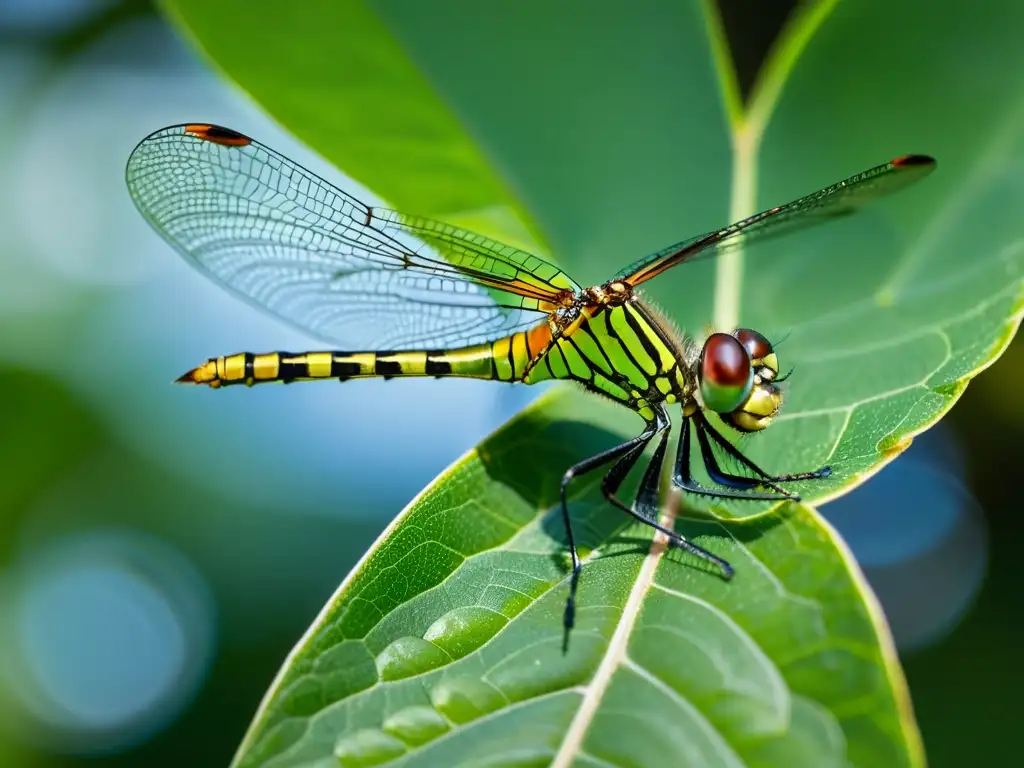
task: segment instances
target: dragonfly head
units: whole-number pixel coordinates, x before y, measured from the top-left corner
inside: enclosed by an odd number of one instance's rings
[[[762,430],[768,426],[781,407],[782,394],[772,383],[779,375],[778,361],[772,345],[763,335],[750,329],[738,329],[731,333],[714,333],[704,342],[697,369],[701,396],[705,406],[719,414],[726,423],[742,432],[753,432]]]

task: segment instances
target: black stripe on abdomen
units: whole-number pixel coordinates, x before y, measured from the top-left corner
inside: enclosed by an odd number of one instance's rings
[[[304,362],[296,362],[285,358],[286,353],[278,352],[279,363],[277,379],[285,383],[289,383],[297,379],[306,377],[308,372],[308,368]]]
[[[427,352],[425,364],[425,374],[429,376],[440,376],[452,374],[452,366],[450,361],[443,358],[446,353],[442,350]]]
[[[345,380],[357,376],[361,373],[361,367],[359,363],[340,360],[335,356],[331,364],[331,377],[341,380]]]
[[[374,362],[374,371],[375,375],[380,376],[386,379],[395,376],[401,375],[403,372],[400,362],[384,360],[377,356]]]

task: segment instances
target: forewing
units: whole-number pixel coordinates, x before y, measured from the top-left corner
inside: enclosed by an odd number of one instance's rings
[[[899,189],[931,172],[935,166],[934,158],[921,155],[908,155],[875,167],[787,204],[764,211],[724,228],[675,244],[635,262],[619,273],[615,278],[636,286],[683,262],[720,253],[740,243],[748,244],[754,241],[776,236],[855,212],[871,200]]]
[[[210,125],[191,124],[164,128],[138,144],[127,163],[126,178],[132,198],[148,222],[187,259],[231,291],[319,338],[347,349],[432,349],[490,341],[536,323],[574,283],[556,268],[541,259],[449,225],[370,207],[253,139],[230,130]]]

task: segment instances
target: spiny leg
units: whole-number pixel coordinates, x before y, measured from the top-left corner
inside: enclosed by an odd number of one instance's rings
[[[657,521],[659,502],[659,486],[661,469],[663,465],[667,438],[670,432],[670,422],[666,414],[656,411],[655,419],[645,432],[651,432],[645,439],[624,455],[615,463],[602,480],[602,492],[614,504],[621,503],[617,499],[609,498],[609,494],[614,495],[639,459],[654,435],[660,434],[661,437],[638,489],[635,504],[645,516],[652,520]]]
[[[608,474],[614,473],[617,467],[633,455],[632,460],[625,468],[626,473],[646,447],[650,440],[658,430],[652,421],[640,435],[571,466],[563,475],[560,488],[561,507],[572,563],[569,595],[567,599],[563,622],[567,631],[574,625],[575,599],[580,573],[582,567],[574,539],[567,498],[567,488],[573,479],[588,473],[613,461],[619,460]]]
[[[785,494],[757,492],[749,490],[727,490],[708,488],[700,484],[693,478],[690,468],[690,452],[691,448],[690,433],[690,418],[684,418],[681,425],[680,438],[672,481],[674,485],[688,492],[709,497],[742,500],[778,500],[782,498],[786,498]],[[714,473],[709,467],[709,474],[714,479]],[[711,458],[717,468],[717,464],[712,453]],[[707,466],[707,456],[703,457]],[[749,477],[743,479],[749,482]]]
[[[785,490],[769,480],[759,477],[749,477],[725,472],[721,469],[705,430],[708,425],[706,421],[698,421],[694,426],[697,436],[702,459],[706,470],[711,480],[715,483],[724,487],[739,490],[751,491],[759,486],[765,486],[783,497],[798,501],[799,496]],[[773,494],[769,498],[776,498]]]
[[[646,470],[637,495],[637,506],[643,509],[634,509],[616,496],[619,487],[641,454],[643,450],[623,456],[602,480],[602,491],[606,499],[615,506],[641,522],[654,528],[668,537],[670,545],[687,551],[697,557],[714,563],[727,579],[732,577],[733,569],[727,561],[692,543],[670,528],[663,526],[658,520],[660,478],[664,462],[670,423],[663,409],[657,412],[658,420],[654,426],[662,435],[651,461]]]
[[[712,427],[701,411],[696,411],[692,416],[697,422],[725,452],[763,479],[773,483],[826,478],[832,474],[831,468],[826,466],[811,472],[777,475],[770,475],[749,459],[731,443]]]
[[[657,521],[660,507],[660,483],[670,429],[666,428],[661,431],[661,436],[651,460],[646,469],[633,505],[636,511],[652,521]],[[618,479],[615,485],[616,492],[622,481]],[[607,475],[604,479],[603,488],[608,482]],[[639,452],[633,462],[639,459]]]

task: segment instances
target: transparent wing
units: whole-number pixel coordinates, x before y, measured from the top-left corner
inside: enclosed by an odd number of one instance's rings
[[[263,145],[229,129],[203,124],[188,124],[161,129],[140,142],[129,159],[125,175],[132,198],[148,222],[185,257],[228,289],[304,330],[346,349],[432,349],[491,341],[534,324],[568,292],[580,288],[557,268],[535,256],[442,223],[370,207]]]
[[[785,205],[764,211],[724,228],[678,243],[635,262],[620,272],[615,278],[636,286],[683,262],[720,253],[738,244],[779,235],[857,211],[862,205],[879,196],[893,192],[926,175],[934,169],[936,163],[933,158],[921,155],[907,155],[875,167]]]

